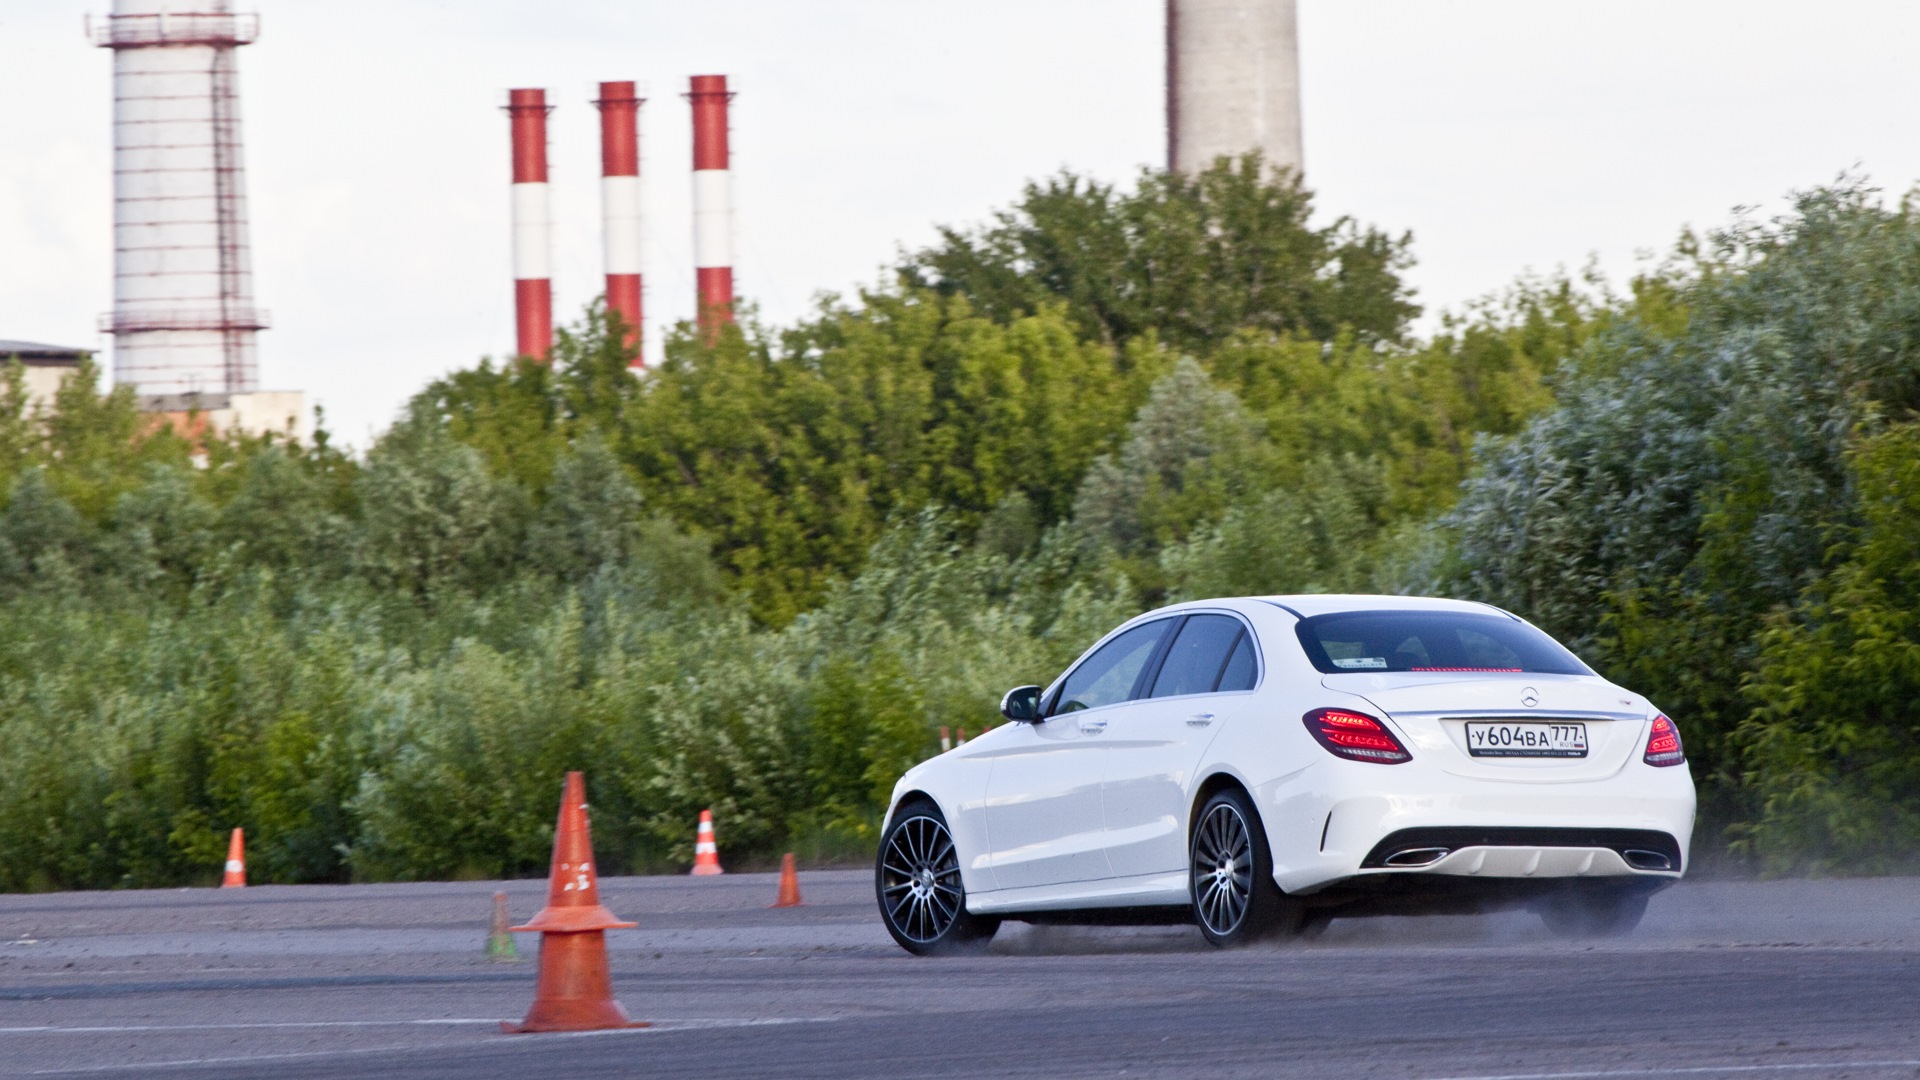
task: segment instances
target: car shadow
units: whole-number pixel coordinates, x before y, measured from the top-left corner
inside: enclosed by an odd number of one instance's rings
[[[1212,950],[1196,926],[1163,926],[1031,925],[1008,922],[996,935],[989,950],[992,954],[1041,956],[1203,952]]]

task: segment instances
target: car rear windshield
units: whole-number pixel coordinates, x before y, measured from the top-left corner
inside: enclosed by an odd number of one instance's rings
[[[1579,675],[1594,674],[1577,657],[1538,629],[1505,615],[1456,612],[1404,611],[1337,612],[1305,618],[1296,629],[1309,660],[1323,673],[1452,672],[1475,673],[1529,673]]]

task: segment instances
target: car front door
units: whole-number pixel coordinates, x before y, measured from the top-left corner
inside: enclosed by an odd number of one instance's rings
[[[992,869],[998,888],[1019,888],[1101,879],[1113,875],[1106,853],[1101,788],[1105,779],[1106,728],[1137,694],[1145,672],[1175,620],[1161,619],[1124,630],[1082,660],[1043,705],[1047,715],[1037,723],[1019,725],[999,737],[988,782],[986,817]]]
[[[1216,612],[1188,615],[1176,630],[1142,697],[1105,731],[1107,751],[1102,795],[1109,860],[1116,878],[1185,871],[1187,805],[1193,772],[1206,748],[1258,682],[1258,649],[1249,629],[1236,617]]]

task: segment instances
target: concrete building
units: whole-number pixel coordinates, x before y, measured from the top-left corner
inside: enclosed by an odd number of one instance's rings
[[[205,435],[223,436],[235,432],[248,435],[270,434],[284,436],[301,443],[309,442],[313,433],[313,418],[306,406],[305,393],[297,391],[257,391],[244,394],[214,394],[146,395],[140,399],[142,409],[174,427],[184,437],[196,440]]]
[[[15,340],[0,339],[0,365],[18,361],[24,368],[25,384],[30,406],[49,408],[61,384],[92,351],[83,349]]]
[[[301,391],[257,391],[243,394],[199,394],[145,395],[140,398],[142,408],[190,439],[207,434],[219,436],[235,431],[252,434],[288,435],[303,443],[312,437],[313,420]],[[50,411],[61,385],[93,350],[0,338],[0,366],[18,361],[23,368],[29,407]]]
[[[1235,156],[1258,149],[1272,166],[1302,171],[1303,160],[1296,0],[1166,0],[1168,165],[1173,169],[1191,173],[1208,167],[1221,155]]]

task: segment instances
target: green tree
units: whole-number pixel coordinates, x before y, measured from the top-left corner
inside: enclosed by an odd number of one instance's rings
[[[976,315],[968,302],[920,294],[869,296],[862,309],[829,306],[818,319],[785,335],[778,351],[770,343],[731,331],[710,345],[685,331],[671,340],[667,359],[621,413],[620,451],[636,470],[649,505],[712,539],[716,557],[741,579],[761,620],[779,626],[817,601],[831,578],[854,572],[890,518],[933,504],[947,507],[970,530],[1007,497],[1019,491],[1050,521],[1065,513],[1085,467],[1116,438],[1162,360],[1153,349],[1110,350],[1078,341],[1057,306],[1004,326]]]
[[[1153,387],[1148,400],[1129,425],[1127,440],[1115,454],[1104,455],[1091,464],[1075,498],[1074,521],[1085,532],[1124,554],[1150,554],[1185,535],[1198,523],[1219,517],[1234,501],[1254,493],[1264,441],[1263,424],[1248,416],[1233,392],[1214,386],[1198,363],[1184,358]]]
[[[1419,310],[1400,274],[1410,263],[1408,236],[1395,238],[1342,217],[1322,227],[1311,226],[1312,197],[1295,176],[1267,169],[1257,154],[1222,161],[1197,174],[1143,171],[1134,190],[1124,192],[1070,173],[1027,186],[1022,199],[980,230],[941,229],[941,243],[907,258],[899,270],[909,284],[967,296],[982,312],[1004,323],[1064,300],[1083,335],[1114,347],[1151,333],[1179,350],[1207,352],[1241,330],[1326,341],[1347,330],[1366,341],[1398,341]]]
[[[368,465],[359,482],[365,536],[359,554],[362,569],[374,580],[425,598],[438,586],[483,588],[509,576],[508,555],[519,546],[525,513],[524,493],[490,475],[479,452],[446,436],[440,428],[415,423],[392,432],[369,456]]]

